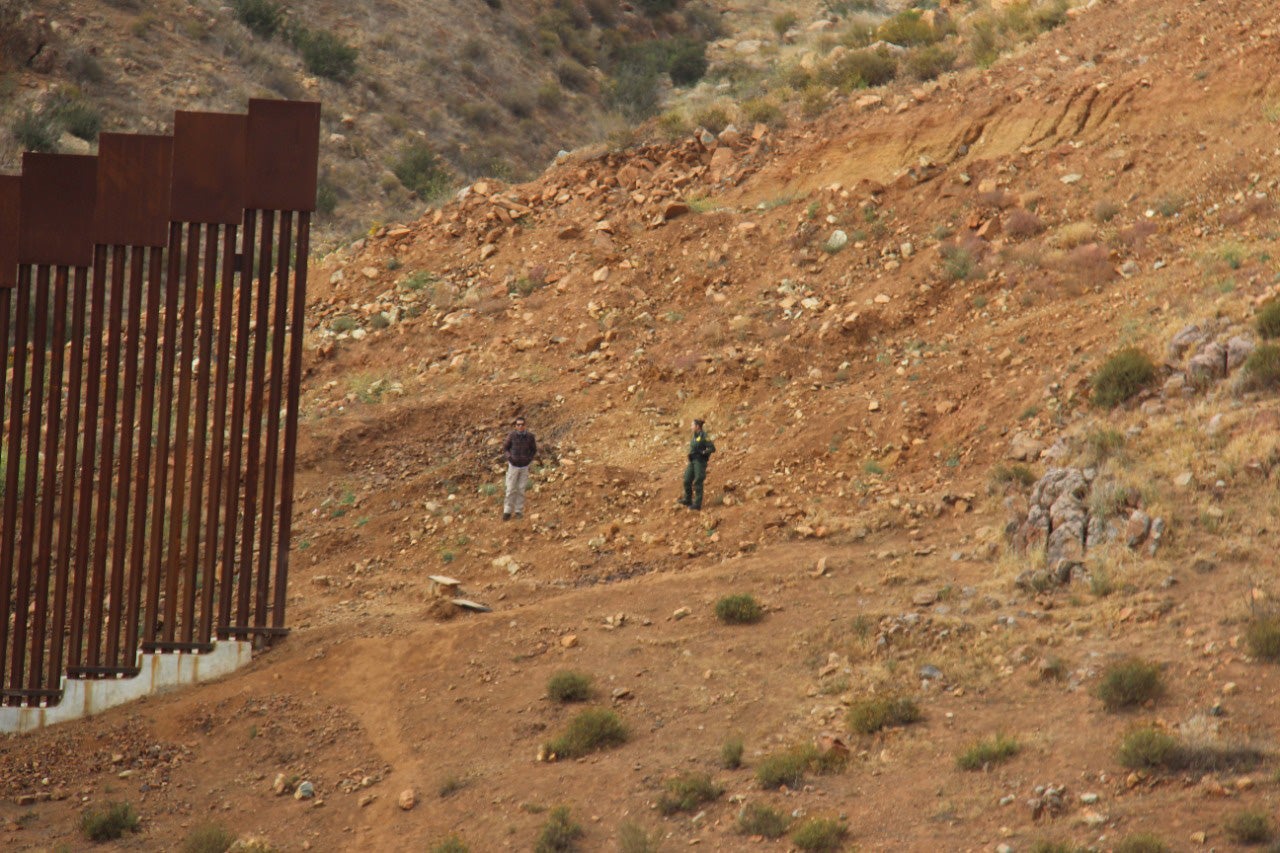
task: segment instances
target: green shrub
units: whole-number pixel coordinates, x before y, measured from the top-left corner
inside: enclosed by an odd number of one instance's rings
[[[456,835],[452,835],[439,842],[431,848],[430,853],[469,853],[469,847],[464,843]]]
[[[547,688],[548,696],[555,701],[563,703],[580,702],[585,701],[590,698],[592,681],[590,677],[582,673],[571,671],[562,671],[553,675],[548,682]]]
[[[756,779],[764,789],[775,789],[785,786],[795,789],[801,784],[810,765],[815,749],[800,747],[767,756],[762,760],[757,768]]]
[[[262,39],[271,39],[279,30],[284,20],[282,7],[271,0],[234,0],[233,7],[236,16],[249,30]]]
[[[182,846],[183,853],[224,853],[236,840],[236,835],[219,824],[207,823],[196,827],[185,839]]]
[[[861,700],[852,705],[847,715],[848,723],[853,731],[863,734],[872,734],[890,726],[901,726],[919,721],[922,715],[918,706],[913,700],[905,698],[878,697]]]
[[[758,622],[763,618],[763,608],[750,594],[737,594],[721,598],[715,605],[715,614],[723,624],[750,624]]]
[[[730,117],[727,110],[723,106],[717,105],[710,105],[695,112],[692,117],[694,124],[706,129],[712,133],[717,134],[730,124]]]
[[[1125,838],[1116,844],[1113,853],[1169,853],[1170,848],[1157,836],[1149,833],[1139,833]]]
[[[294,37],[295,46],[298,50],[308,71],[314,75],[340,82],[350,79],[355,74],[358,49],[347,44],[332,32],[299,29]]]
[[[1280,387],[1280,343],[1261,343],[1247,358],[1242,369],[1242,387],[1246,390],[1268,390]]]
[[[723,788],[712,781],[708,774],[687,774],[667,781],[665,790],[658,802],[659,811],[665,815],[691,811],[706,803],[712,802],[723,793]]]
[[[1016,755],[1021,748],[1017,741],[1002,734],[997,734],[994,738],[974,743],[957,757],[957,766],[961,769],[971,771],[982,770],[990,766],[1007,761]]]
[[[1280,661],[1280,616],[1268,614],[1253,618],[1248,625],[1245,634],[1246,643],[1252,656],[1260,660],[1271,662]]]
[[[584,834],[582,827],[571,819],[568,807],[558,806],[552,810],[537,839],[534,849],[535,853],[564,853],[577,849],[577,840]]]
[[[580,63],[572,59],[565,59],[556,66],[556,77],[565,88],[581,92],[591,88],[593,78],[590,71]]]
[[[1164,688],[1160,666],[1137,658],[1128,658],[1107,668],[1097,689],[1097,694],[1108,711],[1116,711],[1138,707],[1163,695]]]
[[[629,821],[623,823],[619,828],[618,840],[620,853],[659,853],[662,832],[658,829],[651,833],[638,824]]]
[[[11,131],[15,140],[23,150],[35,152],[49,153],[57,151],[58,131],[50,117],[45,113],[37,113],[28,108],[14,120]]]
[[[1151,726],[1131,730],[1123,737],[1118,752],[1118,760],[1123,766],[1133,769],[1152,769],[1166,766],[1178,750],[1178,741],[1172,736]]]
[[[405,188],[417,194],[420,199],[426,201],[433,201],[448,194],[451,184],[449,172],[439,157],[425,142],[416,141],[404,148],[393,165],[392,172]]]
[[[898,65],[897,59],[886,50],[879,50],[861,50],[853,51],[842,56],[835,62],[823,68],[819,75],[822,82],[828,85],[837,87],[844,91],[885,85],[897,76]]]
[[[924,81],[932,80],[944,73],[951,71],[955,64],[957,56],[954,51],[935,44],[923,46],[910,51],[905,58],[906,69],[909,74],[919,80]]]
[[[921,11],[913,9],[903,11],[881,24],[877,30],[877,36],[884,41],[904,47],[933,44],[942,38],[942,34],[923,20]]]
[[[779,838],[786,833],[791,822],[785,813],[761,803],[751,803],[743,807],[737,819],[737,828],[740,833],[751,836],[761,836],[771,839]]]
[[[618,746],[626,742],[630,733],[615,712],[600,708],[589,708],[580,712],[570,723],[564,734],[548,743],[546,747],[549,752],[561,758],[577,758],[592,752]]]
[[[1280,337],[1280,299],[1271,299],[1264,303],[1258,310],[1256,317],[1257,328],[1263,339],[1272,339]]]
[[[742,113],[745,120],[753,124],[764,124],[772,127],[781,126],[785,121],[785,114],[777,101],[770,97],[758,97],[747,100],[741,104]]]
[[[1107,408],[1112,408],[1130,399],[1153,381],[1156,374],[1155,365],[1146,353],[1134,346],[1115,351],[1103,364],[1090,380],[1093,400],[1097,405]]]
[[[323,217],[331,217],[335,211],[338,201],[338,194],[336,186],[327,178],[321,176],[317,183],[316,211]]]
[[[1258,810],[1246,810],[1237,813],[1227,820],[1224,825],[1225,834],[1234,841],[1240,844],[1250,845],[1261,844],[1272,840],[1275,834],[1274,826],[1266,811]]]
[[[81,831],[91,841],[103,841],[119,839],[127,832],[137,832],[139,828],[139,817],[131,804],[122,802],[110,802],[101,810],[90,810],[84,813],[80,820]]]
[[[835,819],[813,818],[801,824],[791,835],[791,839],[798,849],[805,851],[839,851],[848,833],[848,828],[843,822]]]
[[[798,23],[798,17],[795,12],[789,11],[775,15],[772,21],[772,28],[777,36],[781,37]]]
[[[1082,853],[1083,848],[1080,848],[1067,842],[1040,840],[1032,844],[1029,849],[1029,853]]]
[[[81,139],[92,142],[98,138],[102,124],[102,117],[98,110],[90,104],[80,99],[68,99],[59,104],[56,109],[57,119],[68,132]]]
[[[744,744],[742,738],[738,737],[732,737],[722,745],[720,753],[720,765],[726,769],[736,769],[741,768],[744,749]]]
[[[1002,464],[997,466],[992,470],[991,479],[993,484],[1000,486],[1014,484],[1027,489],[1036,482],[1037,478],[1034,472],[1027,466],[1023,464],[1015,464],[1009,467]]]
[[[953,281],[964,281],[975,277],[977,272],[977,264],[973,253],[967,248],[952,245],[943,247],[941,251],[943,271],[947,279]]]

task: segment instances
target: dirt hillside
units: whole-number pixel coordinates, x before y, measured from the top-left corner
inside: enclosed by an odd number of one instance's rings
[[[814,122],[706,133],[618,152],[575,152],[529,184],[481,181],[419,220],[393,224],[314,262],[288,638],[234,677],[0,744],[0,844],[14,850],[83,849],[79,815],[113,800],[133,803],[143,821],[120,849],[177,850],[195,827],[213,822],[282,850],[427,850],[453,834],[475,851],[531,849],[559,805],[582,827],[578,850],[800,850],[810,835],[769,840],[739,819],[765,806],[802,834],[830,818],[848,831],[837,850],[1163,849],[1122,845],[1144,835],[1171,850],[1232,849],[1277,821],[1280,675],[1257,640],[1273,630],[1280,361],[1257,317],[1278,286],[1276,193],[1280,188],[1280,10],[1265,0],[1093,0],[1053,31],[989,67],[847,96]],[[613,710],[627,731],[624,743],[571,760],[547,748],[582,708],[548,698],[548,678],[569,669],[593,679],[588,707]],[[526,517],[503,522],[500,444],[518,413],[539,438]],[[691,418],[704,417],[716,444],[701,513],[677,505]],[[1137,393],[1108,409],[1098,371],[1123,346],[1146,352],[1156,368]],[[1163,695],[1139,693],[1132,709],[1107,710],[1111,667],[1129,657],[1152,665]],[[870,697],[906,699],[921,717],[863,735],[848,713]],[[670,780],[704,773],[717,796],[686,811],[662,806]],[[465,612],[433,596],[428,574],[447,574],[490,613]],[[716,603],[746,593],[764,606],[758,623],[724,624]],[[780,752],[812,750],[780,788],[769,785]],[[972,747],[999,735],[1016,745],[984,756]],[[735,738],[743,744],[740,768],[724,757]]]

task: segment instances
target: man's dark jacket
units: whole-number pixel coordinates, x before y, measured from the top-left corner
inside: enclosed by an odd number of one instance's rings
[[[510,433],[504,442],[503,450],[509,463],[514,466],[521,468],[529,466],[535,457],[537,451],[536,440],[533,433],[527,430],[521,431],[517,430]]]

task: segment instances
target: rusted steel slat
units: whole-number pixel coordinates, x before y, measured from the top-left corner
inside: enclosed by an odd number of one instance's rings
[[[158,414],[159,426],[154,456],[154,472],[149,553],[149,570],[142,636],[144,642],[154,641],[160,620],[159,593],[162,580],[168,590],[168,568],[163,562],[163,550],[169,468],[168,459],[172,419],[173,381],[177,327],[180,268],[180,255],[183,245],[181,223],[171,223],[167,269],[164,291],[164,333],[161,345],[161,368],[156,384],[160,392],[156,410]]]
[[[162,247],[167,243],[173,157],[173,138],[168,136],[104,133],[99,136],[99,158],[97,178],[97,200],[93,230],[93,242],[103,245],[141,247]]]
[[[236,254],[237,230],[235,226],[225,226],[222,238],[223,259],[219,296],[213,408],[212,443],[209,459],[211,467],[209,481],[206,521],[206,544],[202,553],[203,597],[200,613],[199,640],[208,643],[213,637],[215,588],[221,588],[217,575],[218,559],[224,548],[219,532],[222,502],[227,399],[228,395],[236,272]],[[222,574],[229,574],[230,564],[222,565]]]
[[[58,546],[55,560],[56,574],[51,635],[50,669],[48,676],[50,689],[57,683],[60,674],[56,668],[64,665],[63,655],[64,631],[67,624],[67,598],[74,533],[73,512],[75,504],[78,443],[82,378],[84,355],[83,344],[88,285],[88,270],[76,267],[73,288],[67,393],[66,439],[63,445],[62,480],[58,529]]]
[[[320,103],[310,102],[251,99],[249,105],[248,123],[247,190],[246,208],[263,210],[315,211],[317,185],[320,119]]]
[[[299,217],[290,323],[289,366],[286,383],[287,397],[280,509],[280,530],[274,581],[273,627],[284,627],[292,519],[300,399],[310,228],[310,213],[302,212]]]
[[[175,115],[173,151],[174,155],[170,218],[177,222],[240,224],[244,213],[246,155],[245,144],[248,125],[248,116],[179,111]]]
[[[164,250],[151,248],[147,265],[146,310],[147,321],[141,348],[143,362],[141,383],[142,393],[137,440],[138,447],[134,505],[135,510],[132,522],[129,583],[125,607],[125,649],[134,649],[138,647],[140,607],[146,555],[147,505],[151,475],[151,448],[155,422],[155,397],[157,352],[159,348],[160,295],[163,288]],[[149,577],[157,576],[158,567],[152,565]]]
[[[18,263],[77,266],[89,266],[94,258],[92,230],[96,193],[96,158],[90,156],[47,154],[28,152],[23,155],[23,190],[21,194],[21,220]]]
[[[124,626],[121,619],[122,613],[126,624],[130,619],[130,607],[125,595],[125,569],[130,543],[127,537],[130,508],[134,447],[138,362],[140,355],[139,333],[141,316],[141,302],[145,249],[136,246],[129,249],[128,297],[122,300],[119,308],[127,313],[127,327],[118,352],[120,358],[107,366],[110,371],[117,371],[115,364],[123,363],[124,373],[119,435],[119,459],[113,506],[114,526],[112,535],[110,585],[111,613],[107,636],[107,660],[119,664],[131,663],[137,647],[119,645]]]
[[[109,597],[109,589],[114,587],[115,579],[108,575],[110,560],[108,533],[113,510],[111,486],[114,472],[118,414],[119,371],[122,325],[121,301],[124,294],[126,249],[122,245],[111,248],[110,290],[107,305],[107,345],[104,361],[90,363],[91,369],[105,376],[95,521],[90,600],[91,609],[87,637],[87,658],[90,665],[104,664],[102,653],[106,652],[105,665],[117,665],[111,646],[103,644],[104,632],[119,620],[120,606],[119,597]]]
[[[168,555],[166,559],[167,578],[164,641],[174,641],[177,624],[181,622],[185,642],[191,625],[194,590],[194,572],[188,573],[181,560],[181,549],[187,475],[191,396],[192,352],[195,328],[200,245],[200,227],[192,222],[187,228],[186,259],[181,314],[178,381],[178,399],[176,413],[174,463],[170,508],[173,515],[169,528]],[[180,590],[182,595],[180,620],[178,610]]]
[[[289,281],[292,241],[292,213],[281,212],[273,303],[274,315],[270,326],[271,366],[266,417],[266,448],[264,457],[261,535],[254,620],[256,626],[266,625],[268,620],[268,595],[272,572],[273,520],[277,508],[276,484],[279,461],[279,442],[285,360]],[[265,327],[259,326],[259,334],[266,335]]]
[[[22,180],[20,176],[0,175],[0,290],[12,288],[16,285],[20,240],[21,202],[21,192]],[[1,339],[7,347],[7,336]]]
[[[226,631],[232,624],[233,589],[238,590],[241,585],[232,583],[237,569],[243,574],[245,567],[236,563],[236,546],[239,524],[241,469],[243,453],[247,374],[252,317],[253,264],[257,219],[257,212],[249,209],[245,214],[245,224],[241,242],[235,348],[235,366],[232,387],[231,418],[224,504],[225,518],[222,534],[222,577],[220,586],[217,628],[219,637],[227,636]]]
[[[0,662],[0,666],[7,664],[8,674],[0,682],[13,689],[22,688],[19,661],[24,651],[21,641],[15,640],[19,624],[25,625],[26,603],[21,579],[28,566],[20,558],[14,559],[20,543],[27,538],[27,531],[18,529],[18,505],[19,489],[25,486],[25,477],[18,477],[22,468],[24,405],[27,395],[27,359],[32,267],[25,265],[20,267],[17,286],[10,400],[10,413],[5,450],[7,466],[3,513],[3,526],[0,530],[0,567],[5,569],[0,579],[0,604],[5,610],[5,617],[0,625],[0,651],[7,652]],[[10,637],[9,609],[11,598],[14,602],[13,619],[15,637]]]
[[[0,687],[3,686],[6,666],[9,617],[9,606],[13,564],[10,526],[7,522],[8,513],[6,496],[10,494],[9,481],[9,470],[12,466],[16,473],[16,457],[9,457],[6,450],[0,464],[0,483],[4,483],[4,493],[0,497]],[[0,417],[5,411],[9,362],[9,341],[12,305],[16,297],[16,290],[12,288],[0,288]],[[0,450],[5,446],[5,431],[0,427]],[[15,463],[11,466],[3,460],[11,460]]]
[[[58,481],[58,452],[62,438],[62,415],[68,272],[67,267],[59,267],[55,270],[52,333],[48,348],[49,356],[47,410],[45,417],[44,462],[40,500],[40,522],[35,561],[35,597],[36,607],[33,617],[28,688],[37,689],[44,680],[45,668],[46,621],[49,604],[49,582],[56,569],[53,560],[53,525],[60,492]],[[60,660],[51,657],[49,664],[49,674],[60,672]],[[44,290],[48,287],[48,269],[44,268]],[[33,375],[39,377],[42,372],[33,369]],[[37,316],[46,314],[37,307]],[[45,327],[46,323],[38,321],[38,326]]]
[[[274,241],[274,211],[261,211],[262,225],[257,273],[254,283],[256,292],[254,350],[249,392],[248,438],[245,449],[246,461],[243,527],[240,545],[240,583],[236,625],[248,625],[250,616],[251,577],[257,520],[258,481],[262,458],[261,438],[263,411],[263,387],[265,383],[267,328],[269,320],[269,309]]]
[[[201,543],[202,501],[205,489],[205,470],[209,406],[209,389],[212,371],[211,359],[215,325],[215,300],[217,285],[216,281],[220,227],[211,224],[206,226],[203,276],[200,295],[200,334],[197,354],[195,408],[192,431],[193,442],[190,504],[188,510],[187,554],[184,562],[186,575],[192,580],[186,589],[187,613],[196,613],[195,600],[198,585],[207,586],[213,582],[211,578],[201,576],[199,556]],[[187,618],[183,623],[182,642],[191,642],[197,627],[197,618]],[[204,623],[204,614],[199,612],[198,623]],[[204,603],[203,591],[199,602]]]

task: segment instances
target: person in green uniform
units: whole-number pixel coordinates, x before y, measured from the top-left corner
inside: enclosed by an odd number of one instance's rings
[[[688,461],[683,478],[684,494],[678,503],[692,510],[700,510],[702,506],[704,486],[708,461],[711,454],[715,452],[715,445],[704,429],[704,419],[694,419],[693,424],[693,434],[689,446]]]

